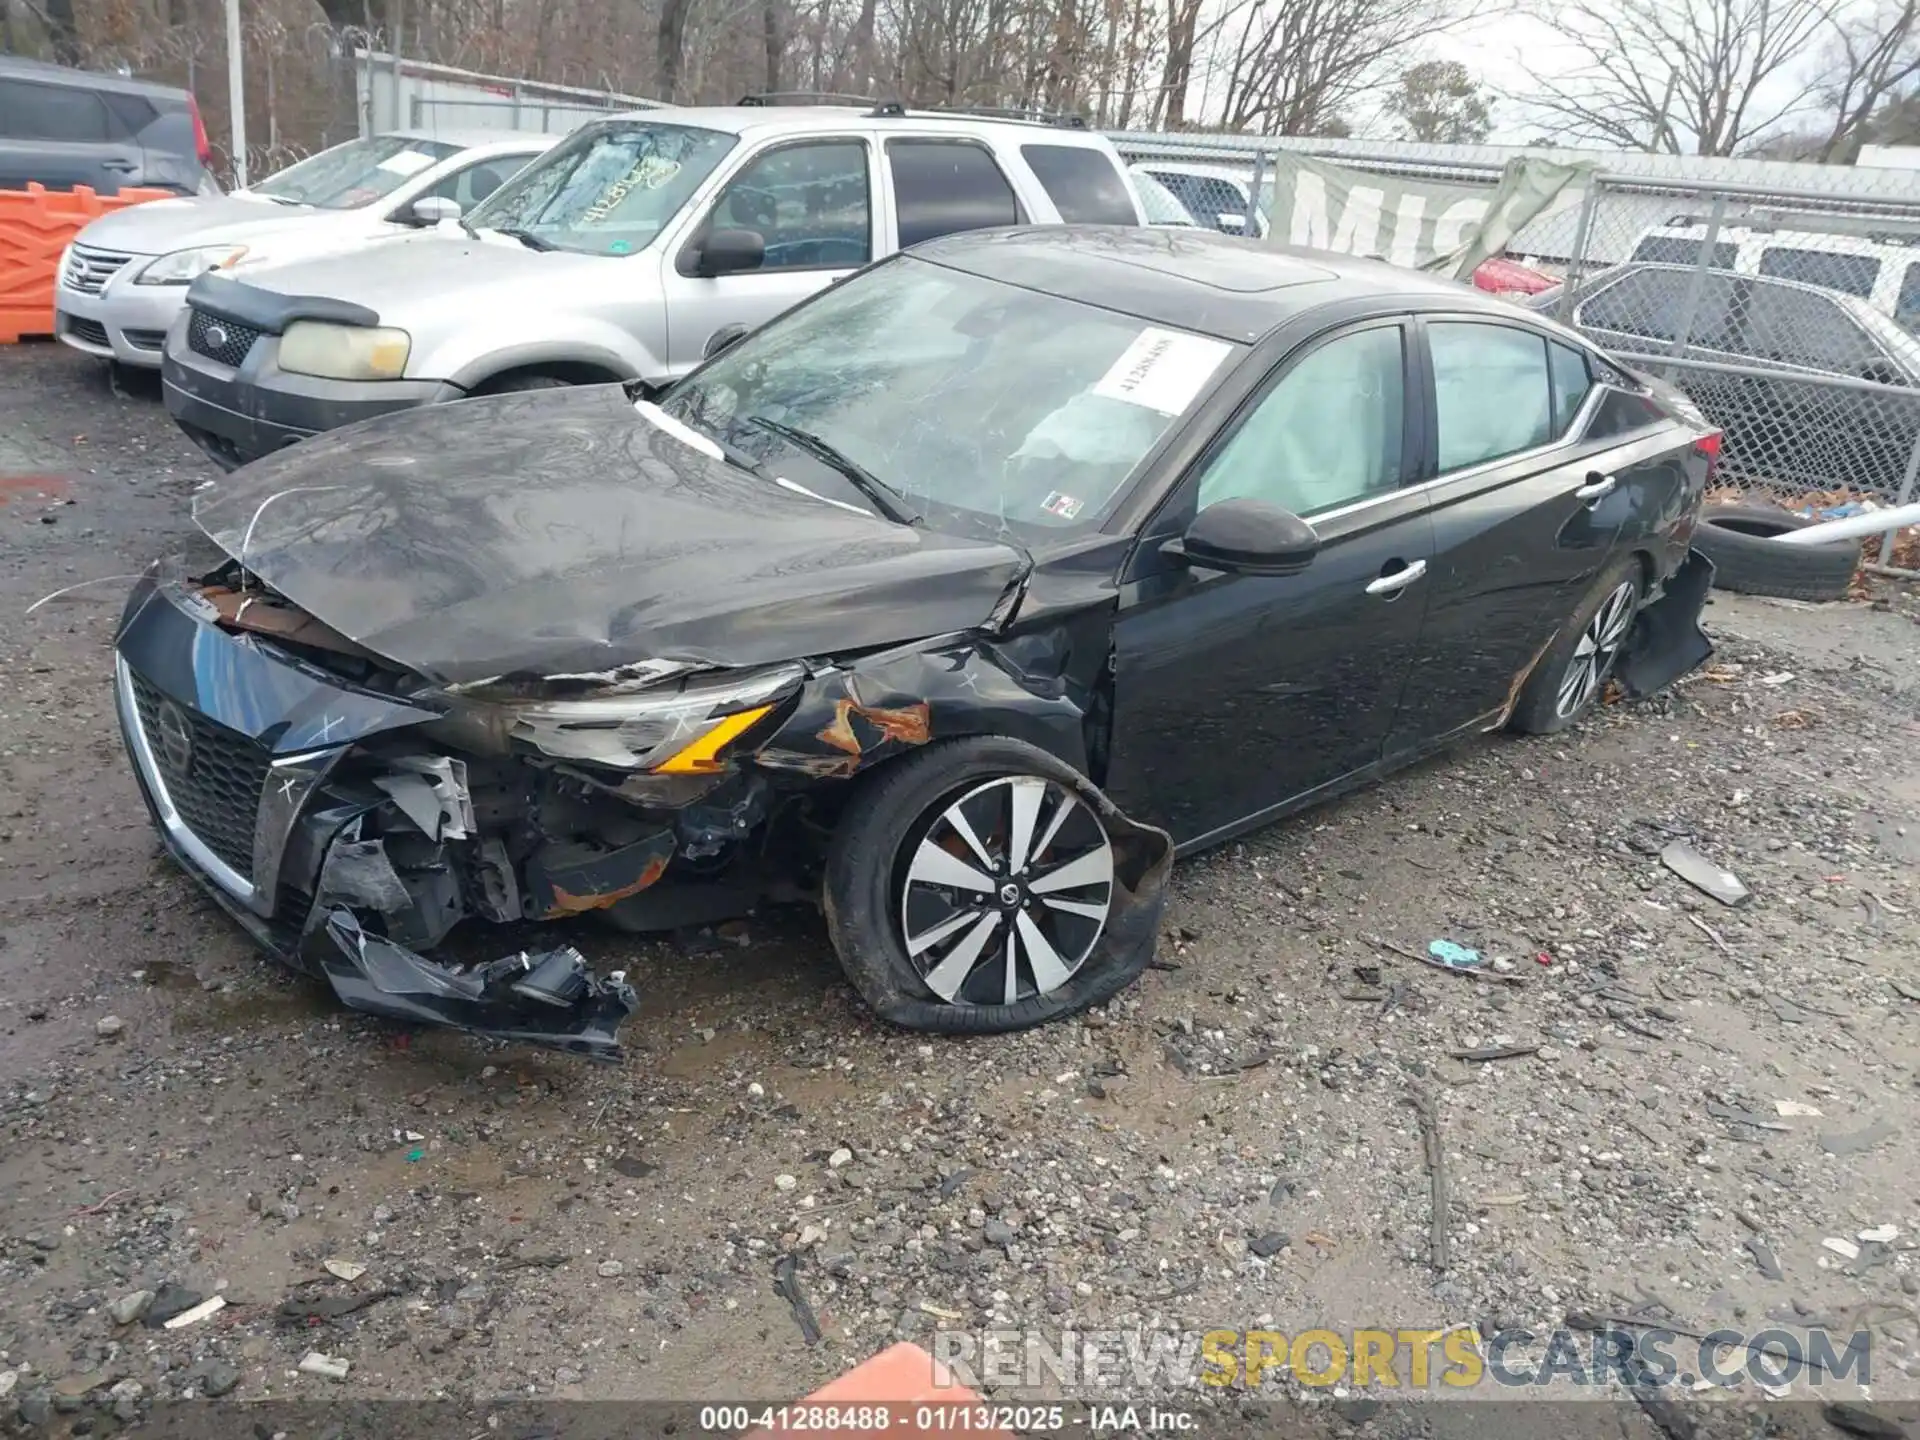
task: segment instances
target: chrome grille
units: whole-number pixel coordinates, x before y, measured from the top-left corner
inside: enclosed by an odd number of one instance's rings
[[[189,348],[195,352],[236,368],[244,362],[255,341],[263,332],[258,329],[193,309],[190,313],[188,336]]]
[[[138,720],[167,797],[182,821],[204,845],[241,876],[252,876],[253,844],[259,805],[269,766],[270,754],[245,736],[168,699],[138,674],[130,674]]]
[[[87,294],[99,294],[107,282],[134,258],[130,254],[110,251],[74,244],[70,249],[61,281],[70,289]]]

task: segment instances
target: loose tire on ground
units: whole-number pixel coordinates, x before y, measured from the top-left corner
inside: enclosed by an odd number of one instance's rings
[[[1710,507],[1704,511],[1693,544],[1715,563],[1714,588],[1736,593],[1824,602],[1846,598],[1862,555],[1862,540],[1855,539],[1814,546],[1777,545],[1772,538],[1817,523],[1770,505],[1736,504]]]
[[[1625,634],[1631,634],[1631,619],[1644,596],[1643,570],[1638,556],[1621,556],[1602,571],[1530,675],[1517,698],[1507,726],[1520,733],[1542,735],[1565,730],[1593,708],[1603,694],[1619,651],[1609,655],[1596,683],[1578,707],[1563,713],[1560,705],[1562,690],[1579,653],[1582,641],[1602,609],[1624,584],[1634,587]]]
[[[1172,855],[1170,836],[1122,816],[1087,778],[1039,748],[1007,737],[984,736],[936,742],[867,776],[844,812],[828,854],[823,900],[829,932],[849,981],[879,1016],[904,1028],[958,1034],[1006,1033],[1039,1025],[1107,1001],[1138,977],[1153,954]],[[1060,987],[1006,1004],[950,1002],[931,990],[908,955],[900,916],[908,866],[918,841],[936,815],[973,788],[1004,777],[1032,777],[1062,785],[1099,818],[1113,850],[1113,883],[1106,927],[1078,968]]]

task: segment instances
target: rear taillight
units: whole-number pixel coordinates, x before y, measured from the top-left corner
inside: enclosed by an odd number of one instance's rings
[[[212,168],[212,155],[208,137],[197,100],[189,95],[189,112],[192,120],[196,153],[203,168]]]
[[[1722,452],[1723,435],[1719,432],[1712,432],[1698,439],[1695,444],[1695,451],[1707,459],[1707,482],[1711,482]]]

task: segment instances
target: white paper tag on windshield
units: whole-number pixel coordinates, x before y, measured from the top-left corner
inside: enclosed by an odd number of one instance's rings
[[[1092,394],[1137,405],[1168,415],[1182,414],[1233,347],[1221,340],[1150,326],[1143,330],[1092,388]]]
[[[402,150],[378,162],[377,168],[404,177],[414,175],[435,163],[434,157],[425,153],[408,150]]]

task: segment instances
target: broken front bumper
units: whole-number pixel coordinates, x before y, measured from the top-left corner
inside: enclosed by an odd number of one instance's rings
[[[194,590],[149,575],[130,596],[116,644],[115,689],[120,728],[141,790],[168,850],[260,943],[281,958],[323,973],[348,1007],[414,1022],[434,1023],[606,1057],[617,1055],[616,1030],[636,1002],[621,976],[597,981],[571,949],[513,956],[486,966],[461,968],[427,959],[403,944],[408,927],[419,928],[419,885],[404,885],[381,839],[364,833],[375,812],[394,807],[423,831],[426,885],[444,881],[445,913],[429,918],[442,933],[464,910],[438,831],[471,837],[439,772],[445,760],[398,764],[390,775],[344,777],[343,765],[358,747],[438,718],[436,709],[351,686],[252,637],[222,630],[214,607]],[[538,917],[539,896],[514,888],[490,918]],[[387,934],[371,933],[360,920],[377,916]]]

